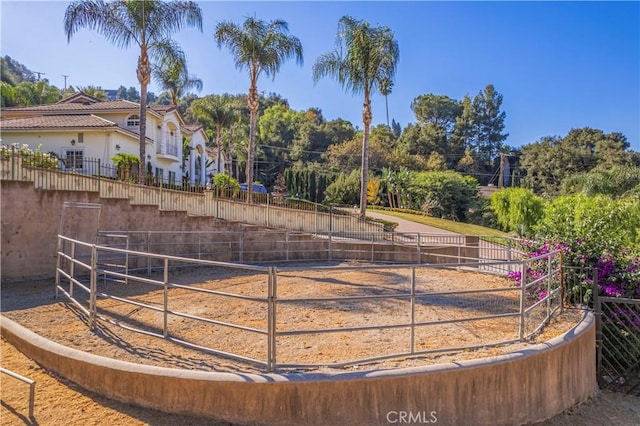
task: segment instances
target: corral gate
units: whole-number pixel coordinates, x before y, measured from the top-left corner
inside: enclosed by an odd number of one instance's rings
[[[616,297],[609,297],[600,295],[600,287],[598,281],[598,268],[562,266],[563,286],[565,305],[593,311],[596,317],[597,379],[600,388],[620,392],[628,393],[640,396],[640,299],[635,299]]]
[[[601,389],[607,389],[615,391],[629,393],[640,397],[640,299],[633,299],[596,296],[594,302],[594,308],[597,320],[596,344],[597,342],[598,381]]]

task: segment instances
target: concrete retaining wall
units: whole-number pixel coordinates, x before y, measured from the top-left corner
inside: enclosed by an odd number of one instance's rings
[[[1,316],[2,336],[33,360],[85,388],[110,398],[133,404],[169,412],[201,416],[241,424],[264,425],[356,425],[381,425],[410,423],[419,424],[436,423],[440,425],[516,425],[545,420],[589,398],[596,391],[595,356],[595,319],[589,312],[578,325],[568,332],[548,342],[511,354],[475,360],[406,369],[330,374],[241,374],[188,371],[139,365],[93,355],[59,345],[33,333]]]
[[[32,182],[2,181],[1,190],[0,267],[2,280],[20,281],[32,278],[49,278],[55,276],[55,270],[57,235],[60,229],[62,208],[65,202],[100,203],[101,207],[98,229],[112,231],[230,231],[242,234],[244,255],[242,262],[263,262],[283,260],[287,252],[284,231],[280,239],[271,229],[268,235],[264,233],[266,228],[261,226],[251,226],[235,222],[219,220],[211,217],[189,215],[185,212],[160,210],[157,205],[134,204],[128,199],[100,198],[97,192],[34,189]],[[294,236],[289,247],[288,260],[326,259],[331,246],[332,260],[392,261],[406,263],[417,263],[419,254],[416,246],[387,243],[358,243],[336,240],[329,245],[327,238],[315,238],[308,234],[301,233]],[[422,246],[421,263],[454,263],[459,257],[478,257],[478,248],[438,247]],[[172,246],[167,245],[161,254],[181,256],[185,253],[180,240],[174,235],[170,237]],[[216,261],[239,261],[235,255],[228,250],[215,256]],[[130,268],[145,267],[147,263],[146,259],[131,260]],[[146,242],[137,243],[133,241],[130,249],[146,251]]]

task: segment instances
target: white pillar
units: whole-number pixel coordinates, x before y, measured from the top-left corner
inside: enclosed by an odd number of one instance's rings
[[[191,186],[195,186],[195,158],[196,152],[195,148],[191,147],[190,146],[189,163],[189,182]]]
[[[206,148],[201,155],[201,163],[200,182],[201,186],[205,186],[206,184],[206,163],[207,161]]]

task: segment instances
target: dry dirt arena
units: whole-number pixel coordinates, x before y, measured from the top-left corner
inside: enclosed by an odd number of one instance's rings
[[[154,337],[133,332],[100,320],[95,331],[90,331],[84,314],[61,294],[56,300],[52,280],[27,283],[2,284],[2,313],[39,334],[64,345],[95,354],[143,364],[198,370],[264,372],[260,365],[220,357]],[[361,300],[361,296],[394,296],[405,294],[410,287],[407,271],[393,268],[343,270],[338,273],[320,268],[313,271],[291,271],[278,273],[277,331],[281,331],[407,323],[412,314],[410,301],[402,298]],[[111,424],[147,424],[158,425],[181,424],[213,424],[208,420],[170,415],[114,402],[87,392],[47,372],[3,341],[2,346],[2,366],[37,380],[35,421],[27,418],[28,386],[3,375],[1,424]],[[266,304],[248,299],[266,297],[267,275],[227,269],[191,269],[171,271],[170,282],[246,298],[217,295],[174,288],[169,290],[168,309],[261,330],[267,330]],[[277,361],[284,364],[328,364],[378,355],[408,351],[410,339],[408,327],[394,329],[278,336]],[[413,313],[416,322],[455,319],[506,312],[518,312],[519,300],[517,291],[501,290],[496,293],[444,295],[418,298]],[[479,321],[421,327],[415,333],[416,350],[472,345],[484,341],[494,342],[517,338],[517,316]],[[266,357],[266,336],[233,328],[202,324],[181,316],[169,316],[169,334],[176,338],[263,361]],[[565,417],[572,420],[567,423],[547,423],[551,425],[579,424],[592,425],[606,423],[617,425],[640,424],[640,400],[622,395],[602,394],[597,399]],[[512,283],[500,277],[461,271],[427,269],[416,272],[416,292],[510,288]],[[493,355],[517,350],[527,344],[517,343],[474,350],[428,354],[417,357],[365,362],[347,366],[344,370],[388,368],[432,364]],[[106,318],[148,331],[162,333],[163,314],[111,299],[98,299],[99,312]],[[163,306],[163,289],[148,284],[101,281],[98,290],[156,306]],[[579,312],[569,311],[553,321],[532,342],[547,340],[571,328],[579,318]],[[580,424],[578,412],[594,404],[599,404],[590,417]],[[617,408],[603,418],[604,403]],[[314,371],[335,371],[337,367],[316,366]],[[300,366],[284,366],[280,371],[303,370]],[[325,300],[336,296],[349,296],[343,301]]]

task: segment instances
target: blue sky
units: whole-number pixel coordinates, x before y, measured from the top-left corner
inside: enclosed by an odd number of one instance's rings
[[[389,98],[390,115],[404,126],[415,121],[410,105],[414,97],[428,93],[441,94],[460,100],[466,93],[473,97],[489,83],[504,96],[502,108],[506,113],[507,145],[516,146],[534,142],[545,136],[566,135],[571,129],[588,126],[608,132],[617,131],[625,133],[633,150],[640,151],[640,2],[307,2],[224,2],[202,1],[203,32],[187,28],[174,36],[188,56],[190,72],[203,80],[204,86],[200,96],[212,93],[247,93],[248,75],[235,69],[229,52],[217,48],[213,38],[214,26],[223,19],[240,23],[249,15],[266,20],[283,19],[288,22],[290,32],[301,39],[304,50],[304,64],[301,68],[292,61],[284,65],[274,81],[265,77],[259,80],[259,91],[280,93],[296,111],[319,106],[327,119],[344,118],[361,127],[361,96],[345,92],[336,81],[328,78],[314,84],[311,77],[311,67],[319,55],[333,48],[339,18],[345,14],[393,29],[400,48],[400,61],[393,91]],[[81,29],[68,44],[61,24],[68,1],[13,1],[1,0],[1,54],[10,56],[34,71],[40,71],[54,85],[64,88],[64,75],[68,75],[67,83],[75,87],[93,85],[112,90],[122,85],[138,87],[135,71],[138,52],[135,47],[123,51],[108,43],[96,32]],[[386,122],[383,96],[378,95],[373,98],[374,123]],[[152,83],[149,89],[157,94],[161,91]]]

